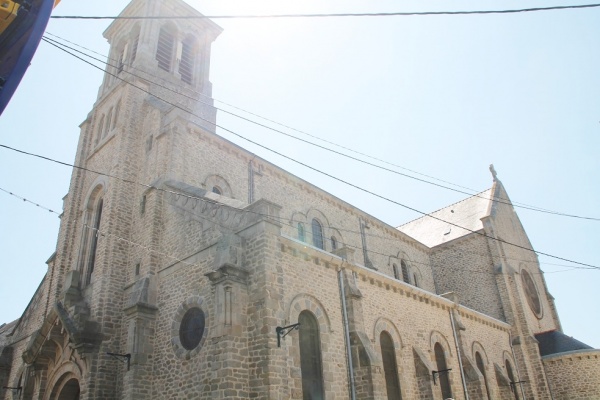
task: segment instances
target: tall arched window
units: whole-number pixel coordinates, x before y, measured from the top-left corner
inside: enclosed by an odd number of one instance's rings
[[[303,242],[305,241],[305,233],[304,226],[300,221],[297,225],[298,237],[299,240]]]
[[[317,319],[310,311],[305,310],[300,313],[298,320],[300,324],[299,329],[299,340],[302,382],[303,400],[320,400],[324,399],[323,378],[319,329]]]
[[[179,71],[182,81],[189,84],[193,83],[194,72],[197,47],[195,37],[189,36],[181,42],[181,55],[180,53]]]
[[[140,26],[136,25],[133,29],[131,33],[132,42],[131,51],[131,63],[133,63],[136,59],[139,42],[140,34]]]
[[[410,279],[409,274],[408,267],[405,261],[403,260],[401,260],[401,264],[402,276],[404,282],[406,283],[410,283]]]
[[[435,344],[434,349],[435,357],[436,361],[437,371],[441,371],[437,375],[443,399],[452,398],[452,393],[447,368],[448,370],[445,355],[443,348],[439,342]]]
[[[505,360],[505,365],[508,377],[510,381],[510,386],[514,396],[515,400],[519,400],[519,396],[518,392],[519,386],[517,386],[515,376],[514,376],[511,364],[508,360]]]
[[[476,363],[478,369],[482,375],[484,379],[484,382],[487,396],[486,399],[491,399],[489,389],[484,363],[480,353],[476,351],[475,355]]]
[[[155,57],[158,62],[158,67],[166,71],[170,72],[171,70],[172,63],[175,46],[175,31],[170,25],[166,25],[161,27],[158,40],[156,55]]]
[[[103,134],[104,123],[105,119],[104,115],[102,115],[98,124],[97,128],[97,132],[96,137],[95,144],[98,144]]]
[[[122,46],[122,47],[119,53],[117,65],[117,73],[121,73],[123,70],[125,63],[126,65],[129,50],[127,41]]]
[[[83,240],[81,247],[82,251],[80,255],[80,268],[82,279],[82,285],[87,286],[91,281],[91,277],[95,266],[98,241],[100,234],[101,222],[103,207],[103,200],[101,191],[102,187],[98,187],[90,198],[85,215],[84,225]]]
[[[337,249],[338,247],[337,240],[334,235],[333,237],[332,235],[331,240],[331,247],[332,251],[338,250]]]
[[[107,135],[107,134],[112,128],[111,121],[112,123],[113,113],[113,108],[111,108],[109,112],[106,120],[106,124],[105,129],[103,135],[103,137]]]
[[[401,400],[400,384],[399,381],[395,350],[392,338],[387,331],[382,331],[380,335],[380,342],[384,371],[387,395],[388,400]]]
[[[324,249],[323,232],[322,226],[318,220],[313,218],[312,223],[312,227],[313,245],[318,248],[323,249]]]
[[[114,110],[114,114],[112,122],[112,126],[111,129],[114,129],[116,126],[118,121],[120,109],[121,107],[121,100],[119,100]]]

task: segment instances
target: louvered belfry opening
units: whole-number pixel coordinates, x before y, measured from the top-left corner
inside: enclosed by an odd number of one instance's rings
[[[181,57],[179,65],[179,72],[181,76],[182,81],[189,84],[193,84],[193,75],[195,63],[195,39],[188,37],[182,43],[181,53]]]
[[[132,45],[131,54],[131,62],[135,61],[137,54],[139,42],[140,34],[140,30],[139,26],[134,30],[133,35]]]
[[[175,36],[172,28],[168,26],[163,26],[160,31],[158,42],[156,55],[156,59],[158,62],[158,67],[166,71],[171,71],[171,63],[172,63],[175,40]]]

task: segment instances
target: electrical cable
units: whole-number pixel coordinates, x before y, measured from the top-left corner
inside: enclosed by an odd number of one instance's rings
[[[95,231],[102,236],[110,236],[127,243],[140,247],[156,254],[162,255],[181,263],[192,266],[197,266],[197,264],[189,263],[183,260],[192,256],[180,258],[167,253],[162,252],[152,247],[141,244],[97,228],[93,228],[84,223],[84,227]],[[157,188],[157,190],[184,197],[195,199],[230,208],[235,208],[209,199],[196,197],[169,191],[163,189]],[[0,190],[12,196],[25,201],[30,204],[51,212],[60,217],[61,214],[37,203],[27,200],[16,194],[0,187]],[[574,266],[560,265],[569,268],[563,270],[547,272],[542,271],[530,273],[537,274],[565,272],[580,269],[584,269],[588,270],[593,268]],[[474,273],[479,273],[495,275],[495,273],[487,271],[481,271],[463,268],[453,268],[453,270]],[[212,219],[207,218],[201,215],[195,215],[207,221],[218,225],[223,228],[227,227]],[[416,264],[425,266],[431,268],[430,264],[413,260],[408,260],[410,265]],[[273,218],[271,216],[251,211],[235,209],[239,212],[249,212],[261,216]],[[363,249],[341,241],[341,245],[363,251]],[[378,252],[371,250],[365,250],[369,253],[390,257],[388,254]],[[288,226],[295,227],[289,223]],[[529,263],[531,263],[525,260],[520,260]],[[360,233],[355,230],[354,233]]]
[[[531,12],[574,9],[580,9],[600,7],[600,4],[586,4],[582,5],[553,6],[545,7],[537,7],[518,9],[492,10],[454,11],[403,12],[354,13],[333,13],[311,14],[282,14],[260,15],[218,15],[206,16],[202,15],[192,16],[172,16],[168,17],[160,16],[58,16],[52,15],[51,18],[56,19],[111,20],[125,19],[130,20],[183,20],[206,19],[254,19],[277,18],[319,18],[342,17],[385,17],[408,16],[460,15],[509,14]]]
[[[432,215],[379,194],[337,177],[324,171],[318,169],[259,143],[231,130],[204,118],[184,108],[165,99],[151,93],[145,89],[125,80],[114,74],[107,72],[106,73],[126,83],[131,86],[151,95],[164,102],[193,116],[227,132],[239,138],[266,150],[323,175],[368,194],[417,213],[475,234],[527,251],[568,262],[588,267],[600,269],[600,267],[585,263],[572,260],[533,249],[513,243],[488,235],[484,232],[475,231],[457,224]],[[88,61],[81,58],[74,54],[70,53],[69,54],[94,67],[103,70]],[[63,51],[68,52],[50,41],[47,42]],[[8,146],[0,145],[2,147],[9,148]],[[215,132],[210,132],[218,136]]]
[[[456,192],[470,196],[482,198],[479,193],[471,193],[475,190],[466,188],[472,192],[464,191],[416,177],[372,163],[315,143],[298,137],[247,118],[215,106],[211,103],[208,103],[170,88],[155,81],[151,81],[153,84],[177,94],[206,105],[213,107],[218,110],[256,125],[316,147],[367,165],[411,179]],[[491,201],[529,210],[539,212],[560,216],[596,221],[600,221],[600,218],[582,216],[554,211],[510,201],[511,200],[494,197]],[[44,37],[44,39],[47,43],[65,47],[111,67],[118,68],[116,66],[73,48],[50,38]],[[370,156],[352,150],[334,143],[323,140],[323,141],[362,155],[371,158]],[[147,79],[129,71],[123,70],[130,75],[142,79]],[[297,131],[312,137],[316,137],[305,132]],[[443,181],[452,185],[460,187],[462,186]],[[194,92],[197,94],[208,97],[202,93]],[[73,56],[73,54],[63,49],[62,50]],[[442,181],[442,180],[426,175],[431,178]],[[421,175],[425,175],[414,171],[410,171]],[[385,161],[377,159],[378,161],[385,162]],[[405,169],[407,168],[399,167]]]

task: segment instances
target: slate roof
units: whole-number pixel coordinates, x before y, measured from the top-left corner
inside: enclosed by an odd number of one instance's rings
[[[555,330],[534,335],[538,342],[538,344],[541,356],[544,356],[561,353],[580,350],[593,350],[592,347],[573,338],[566,335],[561,332]]]
[[[478,194],[429,214],[430,215],[439,219],[432,218],[428,216],[424,216],[400,226],[397,229],[431,248],[466,235],[473,231],[477,231],[483,229],[481,218],[487,216],[489,212],[493,188],[491,188]],[[466,230],[450,224],[448,222],[470,229],[471,231]]]

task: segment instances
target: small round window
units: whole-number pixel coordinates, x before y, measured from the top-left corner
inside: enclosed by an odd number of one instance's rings
[[[180,325],[179,334],[180,344],[187,350],[192,350],[199,345],[204,334],[205,326],[205,316],[203,311],[197,307],[193,307],[188,310],[183,317]]]
[[[531,309],[538,318],[541,318],[542,312],[541,304],[537,289],[533,280],[530,274],[525,270],[521,270],[521,277],[523,288],[527,298],[528,303]]]

